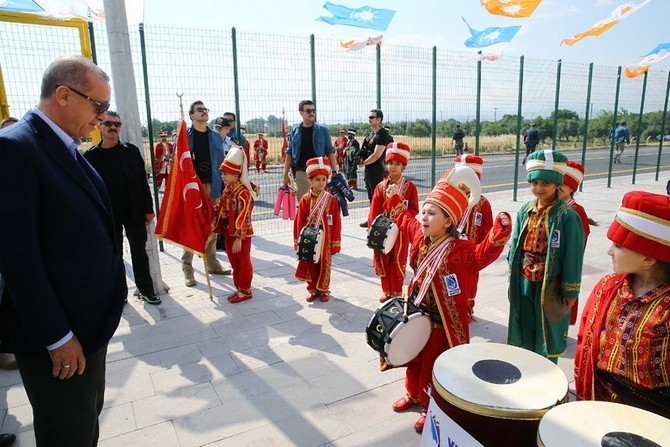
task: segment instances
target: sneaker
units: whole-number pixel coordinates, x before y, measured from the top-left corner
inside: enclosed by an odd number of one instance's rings
[[[185,280],[184,279],[185,286],[189,287],[193,287],[197,284],[195,279],[194,276],[193,272],[184,272]]]
[[[219,266],[211,268],[208,265],[208,270],[210,274],[223,275],[231,275],[233,270],[229,269],[225,269],[221,266],[219,264]]]
[[[149,304],[156,305],[160,304],[162,302],[161,298],[156,295],[156,294],[152,292],[147,294],[140,292],[138,296]]]

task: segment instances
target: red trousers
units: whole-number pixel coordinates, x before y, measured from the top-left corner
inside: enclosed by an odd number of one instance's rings
[[[433,386],[432,381],[433,366],[437,357],[449,348],[449,346],[444,328],[440,326],[433,328],[427,344],[415,359],[407,363],[405,383],[406,390],[410,397],[416,400],[418,398],[421,406],[425,411],[428,407],[430,396],[430,390]]]
[[[232,268],[233,283],[238,291],[245,295],[251,294],[251,285],[253,277],[253,268],[250,255],[251,247],[251,238],[242,239],[242,243],[241,250],[237,253],[232,252],[233,245],[236,239],[236,236],[225,235],[225,247],[228,258]]]

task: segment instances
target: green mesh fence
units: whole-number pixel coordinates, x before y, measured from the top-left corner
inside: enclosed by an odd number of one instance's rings
[[[557,81],[558,61],[524,58],[522,102],[519,106],[520,58],[505,55],[498,61],[478,61],[471,53],[384,43],[379,51],[379,65],[375,46],[348,52],[334,38],[276,35],[220,29],[187,29],[144,25],[144,36],[153,132],[173,130],[180,115],[178,94],[182,94],[185,112],[192,101],[204,100],[212,120],[226,112],[239,112],[238,122],[246,126],[246,136],[252,146],[258,131],[264,132],[270,143],[267,173],[256,173],[252,161],[251,180],[261,187],[261,196],[256,205],[254,220],[276,219],[272,214],[276,191],[281,182],[281,119],[284,111],[288,131],[300,123],[297,105],[303,98],[316,100],[318,121],[329,126],[334,140],[340,128],[356,128],[360,142],[368,131],[367,116],[379,104],[384,113],[384,123],[396,140],[408,142],[413,153],[405,175],[416,183],[423,198],[433,185],[433,171],[438,178],[453,165],[454,151],[451,138],[456,124],[462,124],[470,152],[477,152],[487,160],[482,178],[484,191],[525,188],[525,172],[520,162],[525,154],[523,139],[517,148],[517,112],[520,108],[522,132],[533,122],[538,123],[542,140],[540,147],[547,150],[554,145],[574,160],[584,160],[588,172],[583,187],[588,188],[589,177],[607,175],[611,167],[610,138],[616,95],[617,67],[593,66],[589,104],[589,65],[562,61],[560,77]],[[80,52],[77,30],[0,22],[0,33],[6,37],[0,55],[12,114],[20,116],[37,102],[42,71],[55,56]],[[635,140],[625,154],[631,162],[614,165],[612,175],[631,181],[634,155],[638,172],[667,171],[670,159],[664,147],[659,155],[658,135],[670,133],[668,124],[661,121],[668,84],[666,72],[648,72],[642,132],[637,136],[643,78],[622,78],[618,100],[617,121],[626,120]],[[130,36],[140,114],[146,126],[146,110],[139,28],[131,27]],[[97,63],[113,75],[105,26],[94,25]],[[349,208],[368,207],[367,194],[360,188]],[[557,84],[559,89],[555,144],[553,140]],[[588,108],[590,118],[584,151],[584,119]],[[269,225],[267,231],[283,231],[284,225]],[[146,133],[145,151],[149,154],[150,138]],[[364,184],[362,167],[358,178],[359,188]],[[232,66],[236,55],[237,77]]]

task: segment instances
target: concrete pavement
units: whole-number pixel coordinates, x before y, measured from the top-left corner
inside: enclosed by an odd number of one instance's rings
[[[195,262],[197,287],[185,288],[180,263],[181,250],[169,244],[160,256],[163,279],[171,287],[160,306],[151,306],[130,295],[119,327],[109,346],[106,403],[101,418],[100,446],[184,446],[417,446],[420,438],[412,429],[419,410],[396,415],[390,404],[404,393],[404,369],[379,372],[377,354],[365,343],[365,328],[371,315],[379,306],[380,285],[371,268],[371,251],[365,246],[366,232],[358,226],[368,209],[355,209],[343,222],[342,253],[334,257],[331,301],[307,303],[305,285],[293,278],[296,262],[292,247],[291,222],[283,222],[285,229],[281,233],[264,236],[264,222],[255,223],[256,236],[252,250],[254,269],[254,299],[233,306],[224,298],[233,290],[231,276],[212,276],[214,301],[208,299],[202,265]],[[630,184],[630,177],[615,178],[613,188],[606,188],[606,179],[585,181],[584,191],[575,198],[601,226],[593,227],[587,246],[580,304],[584,301],[595,282],[611,270],[606,233],[624,192],[639,189],[664,194],[667,171],[657,183],[651,174],[638,175],[636,186]],[[472,342],[505,342],[507,312],[507,268],[504,255],[481,273],[476,308],[477,321],[471,324]],[[2,431],[18,434],[17,447],[35,446],[31,410],[17,371],[0,371]],[[510,191],[487,193],[495,213],[504,209],[514,215],[523,202],[533,197],[527,189],[520,191],[519,202],[513,202]],[[571,382],[577,327],[570,327],[568,353],[558,364]]]

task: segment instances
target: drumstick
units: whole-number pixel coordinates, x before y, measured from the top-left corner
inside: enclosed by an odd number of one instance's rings
[[[404,302],[403,321],[405,323],[407,323],[408,319],[408,306],[409,298],[406,298]]]

